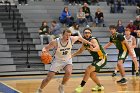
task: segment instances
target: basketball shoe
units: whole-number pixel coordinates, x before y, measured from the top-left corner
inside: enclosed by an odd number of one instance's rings
[[[42,91],[43,90],[39,89],[35,92],[38,93],[42,93]]]
[[[83,87],[82,88],[80,84],[75,90],[76,93],[81,93],[82,92],[84,88]]]
[[[92,88],[92,91],[103,91],[104,89],[104,87],[102,86],[97,86],[99,85],[95,86],[96,87]]]

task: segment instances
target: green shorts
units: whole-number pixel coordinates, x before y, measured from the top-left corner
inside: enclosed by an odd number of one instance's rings
[[[126,58],[128,54],[128,51],[119,51],[118,58],[118,60],[123,60],[123,62]]]
[[[91,65],[94,66],[95,66],[95,71],[98,72],[99,72],[101,68],[105,66],[107,61],[107,57],[106,56],[102,59],[93,60],[93,61]]]

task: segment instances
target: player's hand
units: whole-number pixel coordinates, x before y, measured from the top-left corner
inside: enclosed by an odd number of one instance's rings
[[[47,52],[45,48],[45,46],[42,50],[42,52]]]
[[[86,48],[92,51],[94,51],[94,47],[96,46],[90,45],[90,47]]]
[[[93,43],[89,42],[89,45],[95,47],[95,45]]]

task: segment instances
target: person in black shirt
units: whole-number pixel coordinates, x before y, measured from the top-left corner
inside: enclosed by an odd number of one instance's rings
[[[41,45],[43,45],[44,38],[47,38],[47,42],[48,44],[51,39],[50,36],[49,26],[47,25],[47,21],[43,21],[42,24],[42,25],[39,30],[40,39],[41,41]]]
[[[96,26],[97,26],[101,23],[103,23],[103,28],[105,26],[104,23],[104,17],[103,13],[100,8],[97,8],[97,12],[96,10],[95,15]]]
[[[93,20],[90,12],[90,8],[89,8],[87,3],[84,3],[84,5],[82,8],[84,13],[85,11],[85,15],[88,21],[93,22]]]

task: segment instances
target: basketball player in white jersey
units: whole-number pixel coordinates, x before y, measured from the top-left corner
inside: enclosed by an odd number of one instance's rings
[[[138,63],[136,55],[134,49],[136,46],[136,40],[134,36],[130,35],[131,34],[131,30],[128,28],[126,28],[125,31],[125,36],[124,34],[125,39],[128,43],[130,47],[133,54],[133,58],[130,54],[130,56],[132,59],[134,63],[136,72],[136,76],[139,76],[139,63]],[[117,67],[116,67],[114,72],[113,72],[112,76],[116,76],[117,71]]]
[[[71,75],[72,71],[72,59],[70,59],[72,46],[75,42],[76,41],[78,40],[84,43],[86,43],[92,45],[93,45],[93,44],[84,39],[80,36],[71,36],[71,31],[66,29],[67,30],[64,30],[62,34],[62,38],[56,38],[56,39],[52,41],[41,50],[44,51],[45,51],[49,53],[49,50],[55,48],[56,50],[55,52],[53,62],[52,60],[50,70],[47,75],[47,76],[42,82],[40,87],[37,91],[37,93],[42,93],[42,90],[49,82],[54,76],[56,73],[63,69],[65,72],[61,85],[59,85],[59,89],[58,87],[59,93],[64,93],[64,86],[69,79]]]

